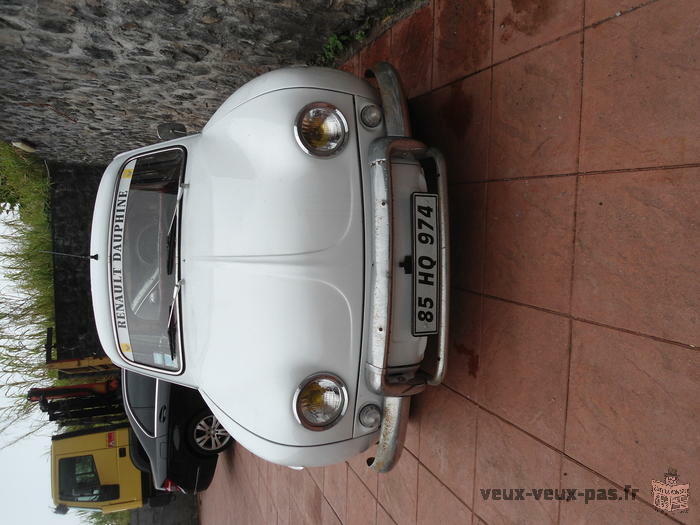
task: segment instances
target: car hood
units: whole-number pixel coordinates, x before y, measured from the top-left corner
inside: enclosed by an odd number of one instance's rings
[[[186,369],[196,374],[196,383],[209,400],[241,426],[271,442],[304,446],[352,438],[354,405],[361,346],[364,251],[360,176],[354,132],[344,150],[332,159],[315,158],[303,152],[293,138],[293,124],[300,107],[319,99],[340,107],[354,130],[352,97],[338,92],[290,89],[262,96],[236,108],[204,133],[188,153],[181,231],[182,323]],[[346,383],[350,400],[346,415],[336,426],[324,432],[307,431],[294,418],[291,401],[301,380],[319,371],[335,373]]]

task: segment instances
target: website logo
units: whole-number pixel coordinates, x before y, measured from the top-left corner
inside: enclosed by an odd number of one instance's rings
[[[689,507],[688,501],[689,499],[689,483],[681,484],[676,469],[670,468],[664,476],[664,482],[652,480],[652,490],[653,504],[657,509],[668,512],[687,511]]]

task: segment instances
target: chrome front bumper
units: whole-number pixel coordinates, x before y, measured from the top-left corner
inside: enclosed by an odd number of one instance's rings
[[[449,327],[449,239],[447,183],[444,160],[440,152],[410,138],[410,126],[406,103],[398,75],[391,65],[382,61],[371,69],[377,81],[381,97],[388,136],[371,142],[369,153],[372,203],[374,218],[373,252],[374,258],[370,273],[371,286],[369,348],[365,365],[365,373],[368,386],[372,391],[384,397],[384,408],[379,440],[375,457],[370,467],[379,472],[387,472],[397,463],[403,448],[411,396],[424,390],[426,385],[436,385],[442,382],[446,368]],[[440,201],[438,224],[440,232],[440,267],[439,310],[437,344],[437,361],[434,373],[428,374],[413,367],[398,370],[388,367],[389,344],[391,331],[391,310],[393,259],[392,236],[392,188],[391,158],[411,156],[416,159],[433,159],[436,167],[437,191]]]

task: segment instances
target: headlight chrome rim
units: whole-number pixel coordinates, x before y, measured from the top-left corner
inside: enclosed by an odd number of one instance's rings
[[[335,106],[329,103],[319,101],[308,104],[302,108],[295,119],[294,128],[294,133],[295,139],[300,148],[308,155],[319,158],[326,158],[335,156],[342,151],[348,142],[349,132],[349,128],[347,120],[342,112]],[[314,109],[323,109],[327,110],[337,118],[341,126],[342,138],[334,149],[327,151],[317,149],[310,145],[304,136],[301,129],[303,119]]]
[[[347,412],[348,404],[348,394],[346,385],[339,377],[334,374],[327,372],[319,372],[307,376],[298,386],[294,394],[292,404],[292,411],[297,422],[305,428],[312,431],[322,431],[330,429],[338,423]],[[315,380],[322,380],[324,379],[329,380],[337,386],[340,392],[342,407],[340,411],[333,420],[324,425],[313,425],[304,418],[299,408],[300,396],[305,387]]]

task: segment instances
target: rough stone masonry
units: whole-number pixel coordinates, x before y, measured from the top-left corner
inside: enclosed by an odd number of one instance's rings
[[[39,145],[39,154],[48,160],[103,165],[119,152],[156,142],[155,125],[165,121],[182,121],[190,130],[199,131],[218,106],[238,87],[258,74],[285,65],[304,64],[313,59],[331,34],[341,34],[361,25],[367,17],[407,1],[373,0],[0,0],[0,129],[3,140],[27,139]]]

